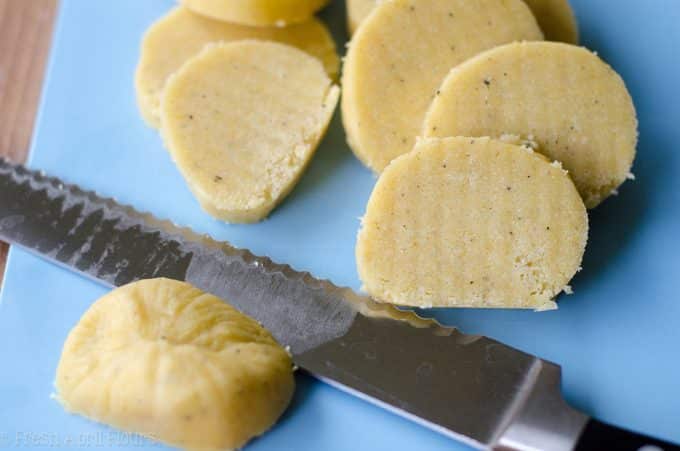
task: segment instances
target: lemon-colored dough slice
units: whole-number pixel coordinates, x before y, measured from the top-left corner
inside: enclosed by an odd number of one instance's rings
[[[311,17],[326,4],[329,0],[180,0],[182,4],[197,13],[216,19],[229,22],[253,26],[277,26],[282,27],[290,24],[299,23],[307,20]]]
[[[174,446],[193,449],[238,449],[250,439],[263,433],[273,425],[288,405],[294,390],[291,357],[257,322],[240,313],[221,300],[184,283],[165,279],[148,279],[115,289],[92,305],[69,334],[64,346],[56,377],[57,397],[67,410],[126,431],[136,432]]]
[[[367,292],[376,299],[400,305],[424,307],[475,307],[548,309],[556,307],[552,299],[563,290],[569,290],[567,284],[579,268],[587,240],[588,221],[585,207],[566,171],[530,149],[487,138],[463,138],[421,139],[412,152],[395,159],[382,173],[371,195],[358,237],[356,256],[359,275]]]
[[[594,207],[613,192],[628,176],[634,159],[637,140],[637,120],[633,102],[620,76],[609,66],[587,49],[562,43],[536,42],[532,43],[517,43],[499,47],[479,55],[452,70],[443,83],[427,114],[423,131],[424,136],[486,136],[499,137],[505,134],[517,135],[536,142],[540,151],[550,158],[561,162],[570,173],[588,208]]]
[[[411,150],[416,138],[421,132],[424,115],[442,80],[452,67],[481,51],[515,40],[542,39],[542,34],[531,12],[522,0],[394,0],[381,3],[358,30],[351,42],[343,72],[342,114],[349,144],[359,159],[376,172],[380,172],[392,159]]]
[[[189,186],[205,210],[215,217],[231,222],[253,222],[263,219],[292,189],[308,164],[325,132],[338,100],[339,88],[334,86],[318,60],[293,47],[272,42],[254,41],[240,41],[210,46],[189,61],[169,80],[163,96],[161,109],[162,131],[167,147]]]
[[[578,39],[578,26],[572,9],[568,0],[525,0],[535,17],[548,40],[557,41],[562,41],[570,43],[577,43]],[[362,21],[368,16],[375,6],[381,0],[346,0],[348,26],[350,35],[354,33]]]
[[[306,22],[284,28],[270,27],[251,27],[221,22],[197,15],[182,7],[177,7],[153,24],[146,33],[142,42],[140,60],[137,68],[135,82],[138,103],[142,116],[149,125],[157,128],[160,124],[160,100],[167,78],[178,69],[190,58],[196,55],[208,43],[220,41],[224,42],[253,39],[281,42],[298,48],[318,58],[323,64],[330,77],[334,80],[338,75],[339,63],[334,41],[325,25],[317,19],[313,18]]]

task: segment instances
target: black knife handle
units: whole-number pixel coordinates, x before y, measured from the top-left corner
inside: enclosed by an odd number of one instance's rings
[[[594,419],[590,419],[580,437],[574,451],[577,451],[680,451],[680,446],[623,429],[604,423]]]

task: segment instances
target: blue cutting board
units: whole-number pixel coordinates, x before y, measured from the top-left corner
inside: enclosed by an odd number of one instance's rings
[[[467,332],[486,334],[563,365],[565,397],[576,407],[607,421],[680,442],[680,148],[680,3],[676,0],[572,0],[580,20],[583,43],[596,50],[622,74],[632,93],[639,111],[641,139],[634,171],[638,180],[626,183],[619,194],[592,213],[590,241],[583,269],[573,283],[576,295],[561,298],[559,311],[549,312],[455,310],[426,312]],[[155,132],[142,123],[134,101],[133,78],[141,36],[148,25],[174,5],[171,0],[62,0],[56,33],[29,165],[203,232],[344,285],[359,288],[353,254],[358,223],[375,180],[348,150],[338,117],[299,186],[268,220],[256,225],[225,225],[205,215],[189,192]],[[156,444],[65,413],[50,396],[61,347],[68,332],[91,303],[106,291],[103,287],[17,249],[12,249],[0,302],[0,446],[44,447],[159,448]],[[385,449],[462,450],[466,447],[300,374],[294,403],[274,430],[249,445],[251,450],[380,450]],[[332,28],[340,49],[345,38],[342,1],[336,0],[322,15]]]

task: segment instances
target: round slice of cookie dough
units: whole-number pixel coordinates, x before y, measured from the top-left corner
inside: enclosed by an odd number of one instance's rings
[[[530,10],[522,0],[393,0],[380,3],[358,30],[350,44],[343,71],[342,81],[343,87],[342,105],[343,121],[350,146],[361,161],[376,172],[380,172],[392,159],[411,150],[422,129],[424,115],[442,80],[453,66],[482,51],[504,43],[520,40],[542,39],[542,34]]]
[[[535,17],[538,23],[545,35],[546,39],[553,41],[561,41],[571,43],[577,43],[578,39],[578,26],[572,9],[568,0],[525,0]],[[348,27],[350,35],[354,33],[360,24],[374,8],[380,0],[346,0]]]
[[[516,135],[535,142],[539,151],[554,160],[560,161],[569,172],[589,209],[596,206],[627,179],[634,159],[637,140],[637,120],[633,102],[620,76],[609,66],[587,49],[562,43],[535,42],[508,44],[481,54],[454,68],[444,81],[426,116],[423,131],[423,136],[491,136]]]
[[[185,283],[167,279],[148,279],[117,288],[94,303],[70,332],[64,345],[56,376],[57,398],[67,410],[126,431],[138,433],[174,446],[191,449],[235,449],[271,428],[290,402],[294,389],[291,357],[262,326],[216,297],[201,291]]]
[[[358,237],[356,256],[359,275],[367,292],[377,300],[405,306],[428,307],[524,308],[540,310],[555,308],[553,300],[567,285],[579,268],[587,240],[588,220],[585,207],[566,171],[530,149],[487,138],[458,138],[432,138],[420,140],[413,151],[394,160],[382,173],[370,197]]]
[[[153,24],[146,33],[142,42],[140,58],[136,71],[135,84],[138,104],[143,117],[148,124],[154,127],[160,127],[160,100],[164,86],[169,76],[176,71],[189,59],[201,51],[206,44],[220,41],[225,42],[252,39],[281,42],[298,48],[320,59],[332,80],[338,76],[339,61],[334,42],[326,26],[315,18],[303,23],[283,28],[271,27],[251,27],[217,21],[195,14],[183,7],[177,7]]]
[[[303,22],[310,18],[328,2],[328,0],[180,0],[182,4],[199,14],[219,20],[252,26],[276,26],[281,27],[291,24]]]
[[[204,209],[213,216],[231,222],[253,222],[263,219],[291,190],[306,168],[326,130],[338,100],[339,88],[333,84],[318,60],[293,47],[277,43],[260,41],[241,41],[210,46],[189,61],[169,80],[164,92],[161,105],[162,135],[175,163]]]

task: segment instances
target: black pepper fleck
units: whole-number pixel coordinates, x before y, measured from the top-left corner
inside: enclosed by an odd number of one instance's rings
[[[485,78],[483,82],[484,82],[484,83],[487,87],[490,86],[491,82],[492,81],[488,78]]]
[[[214,178],[214,182],[217,183],[221,181],[222,181],[223,178],[221,176],[217,175]]]

